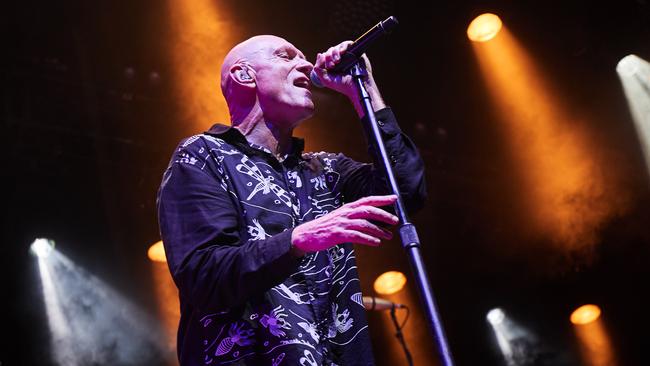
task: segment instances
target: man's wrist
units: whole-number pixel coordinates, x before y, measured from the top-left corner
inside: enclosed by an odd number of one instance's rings
[[[377,86],[374,81],[370,76],[369,79],[364,83],[369,96],[371,100],[373,111],[377,111],[381,109],[386,108],[386,105]],[[348,97],[351,101],[360,119],[365,118],[365,111],[363,107],[362,102],[359,97],[357,89],[355,87],[353,95],[348,95]]]
[[[296,241],[295,237],[296,233],[296,230],[294,229],[291,236],[290,243],[290,252],[294,257],[299,258],[303,257],[306,253],[306,252],[296,246]]]

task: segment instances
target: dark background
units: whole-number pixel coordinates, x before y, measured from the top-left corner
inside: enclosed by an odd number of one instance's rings
[[[318,2],[241,0],[225,2],[247,36],[263,33],[283,35],[313,60],[316,53],[344,39],[351,39],[390,14],[401,22],[396,32],[369,51],[378,84],[404,129],[417,143],[426,162],[429,198],[425,208],[413,217],[422,239],[423,251],[449,341],[458,365],[504,365],[484,314],[497,305],[540,338],[540,354],[530,365],[579,365],[581,361],[568,315],[578,305],[591,301],[603,307],[603,319],[620,365],[641,365],[650,363],[647,300],[650,257],[649,182],[635,130],[615,68],[619,60],[630,52],[650,60],[650,5],[646,0],[590,1],[483,1],[429,2],[378,0]],[[146,255],[147,246],[159,239],[155,210],[155,194],[170,155],[180,138],[199,131],[186,126],[209,126],[214,120],[185,121],[172,90],[163,6],[160,1],[70,1],[62,2],[15,1],[3,9],[2,104],[2,243],[0,249],[3,282],[0,357],[2,365],[50,364],[45,315],[34,260],[26,250],[35,237],[52,237],[66,255],[145,309],[154,307]],[[520,197],[506,150],[466,30],[469,20],[486,11],[496,12],[540,68],[557,86],[563,103],[589,121],[590,128],[610,158],[602,170],[620,172],[620,186],[631,199],[625,211],[606,220],[598,229],[598,240],[587,253],[559,253],[543,238],[529,236],[516,218],[521,215]],[[314,94],[323,106],[305,127],[319,139],[306,145],[313,150],[342,151],[355,158],[367,161],[361,129],[352,109],[342,97],[319,91]],[[359,260],[364,288],[368,294],[375,276],[389,268],[411,273],[398,242],[390,242],[378,250],[360,249]],[[377,363],[386,365],[403,362],[384,314],[369,314]],[[420,364],[435,364],[433,348],[417,310],[406,327],[420,339],[411,346],[430,359]],[[411,308],[419,307],[411,287]],[[152,81],[149,75],[154,70],[160,77]]]

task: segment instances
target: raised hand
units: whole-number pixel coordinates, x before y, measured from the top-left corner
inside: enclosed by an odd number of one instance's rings
[[[337,45],[329,48],[326,52],[318,54],[314,66],[314,71],[321,81],[324,87],[334,90],[348,97],[352,103],[359,116],[363,117],[364,114],[357,94],[357,90],[351,75],[331,74],[326,70],[333,67],[340,62],[342,56],[353,43],[352,41],[345,41]],[[371,97],[373,109],[378,110],[386,106],[377,87],[373,77],[371,63],[364,53],[362,57],[365,63],[368,76],[364,79],[367,90]]]
[[[339,244],[348,242],[372,246],[378,246],[382,239],[391,239],[393,233],[376,225],[371,221],[394,225],[398,223],[398,218],[394,215],[379,208],[379,207],[393,204],[397,198],[394,194],[386,196],[369,196],[347,204],[317,219],[302,224],[294,228],[291,239],[294,252],[298,255],[323,250]]]

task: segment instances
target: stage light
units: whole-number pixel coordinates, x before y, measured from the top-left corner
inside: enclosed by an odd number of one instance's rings
[[[171,86],[180,107],[178,121],[194,121],[191,123],[202,123],[207,120],[229,121],[230,116],[229,111],[220,91],[220,64],[226,54],[241,38],[242,31],[241,25],[231,13],[229,2],[208,0],[167,0],[169,37],[166,41],[166,48],[170,53],[171,71],[169,75]],[[186,124],[190,131],[206,128],[203,124],[194,125]]]
[[[570,319],[571,323],[578,325],[582,325],[594,322],[600,317],[601,311],[599,307],[595,305],[591,304],[587,304],[579,307],[571,314]]]
[[[477,42],[486,42],[494,38],[498,34],[502,27],[502,21],[497,15],[490,13],[484,13],[473,20],[467,28],[467,34],[470,40]]]
[[[638,139],[643,152],[648,174],[650,174],[650,63],[634,55],[628,55],[619,61],[616,69],[623,88],[634,123]]]
[[[505,314],[502,309],[498,308],[494,308],[496,309],[493,309],[488,312],[486,317],[489,322],[493,325],[497,325],[502,323],[505,317]]]
[[[579,307],[571,314],[570,318],[580,349],[584,365],[592,366],[611,365],[618,365],[616,353],[601,317],[601,309],[597,306],[592,304],[588,304]]]
[[[380,294],[387,295],[395,293],[401,290],[404,286],[406,282],[406,278],[404,274],[398,271],[389,271],[384,273],[377,278],[374,283],[374,288],[376,292]]]
[[[164,333],[167,346],[170,349],[175,349],[179,320],[180,322],[180,307],[178,294],[178,290],[173,280],[169,269],[166,262],[162,262],[152,260],[148,262],[151,273],[152,287],[154,291],[158,313],[161,320],[160,324],[164,329]]]
[[[533,364],[536,359],[538,359],[540,352],[544,345],[541,344],[537,336],[508,316],[502,308],[494,308],[488,312],[486,318],[492,329],[499,349],[505,361],[506,365],[511,366]]]
[[[43,238],[37,238],[30,246],[30,252],[37,257],[43,259],[48,257],[54,249],[55,243],[54,241],[49,239]]]
[[[626,56],[619,61],[616,67],[616,71],[623,76],[632,76],[636,74],[639,70],[642,63],[642,59],[635,55],[631,54],[631,55]]]
[[[160,327],[160,322],[136,306],[106,283],[73,262],[58,250],[52,250],[47,260],[38,259],[38,266],[52,352],[52,359],[49,363],[61,365],[120,364],[168,364],[175,358],[173,348],[167,346]]]
[[[150,266],[159,313],[162,320],[161,324],[164,328],[168,349],[174,349],[176,340],[176,335],[180,318],[180,308],[177,289],[173,281],[166,262],[166,257],[164,247],[162,241],[158,241],[149,247],[147,254],[150,261]]]
[[[159,241],[150,246],[147,253],[148,257],[151,261],[158,262],[166,262],[166,257],[164,248],[163,243],[162,241]]]
[[[573,261],[586,262],[591,260],[590,249],[600,241],[600,228],[610,220],[628,209],[630,194],[619,182],[623,172],[616,164],[607,162],[614,157],[594,139],[594,135],[590,133],[591,126],[564,104],[561,91],[552,85],[552,76],[542,74],[537,64],[539,59],[531,57],[504,25],[497,37],[490,42],[472,43],[488,91],[494,104],[492,110],[499,129],[505,138],[505,151],[512,163],[512,173],[517,182],[517,189],[510,198],[519,205],[521,212],[511,217],[526,234],[552,244],[558,257],[569,258]],[[531,247],[521,246],[516,249],[523,254]],[[605,174],[602,166],[609,166]]]

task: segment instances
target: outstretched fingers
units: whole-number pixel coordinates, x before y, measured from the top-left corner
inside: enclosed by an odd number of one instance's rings
[[[355,207],[367,205],[372,206],[378,207],[385,206],[392,204],[397,200],[397,195],[384,195],[382,196],[370,196],[364,197],[356,201],[347,204],[348,207]]]
[[[344,230],[343,235],[342,242],[348,242],[358,244],[366,245],[375,247],[381,245],[381,240],[371,235],[369,235],[360,231],[352,230]]]
[[[388,230],[382,228],[366,220],[360,219],[352,219],[347,222],[347,228],[352,230],[359,231],[372,236],[379,239],[384,239],[388,240],[392,239],[392,233]]]
[[[348,216],[349,219],[360,219],[376,221],[382,223],[389,225],[395,225],[399,222],[398,217],[382,209],[376,207],[370,206],[361,206],[352,209]]]

